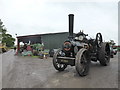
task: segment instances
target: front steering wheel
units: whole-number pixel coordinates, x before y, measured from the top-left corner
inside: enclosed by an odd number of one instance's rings
[[[101,33],[97,33],[96,36],[96,43],[98,47],[101,47],[101,43],[103,40],[102,41],[102,37]]]

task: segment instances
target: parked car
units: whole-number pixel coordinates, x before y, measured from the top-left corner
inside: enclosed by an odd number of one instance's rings
[[[0,44],[0,53],[3,53],[7,51],[7,49],[6,44]]]
[[[115,56],[117,53],[117,49],[113,49],[113,52]]]
[[[59,49],[50,49],[49,53],[50,57],[53,57],[54,53]]]

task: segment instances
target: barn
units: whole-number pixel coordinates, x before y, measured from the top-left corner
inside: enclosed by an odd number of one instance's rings
[[[37,43],[42,43],[43,41],[44,45],[44,48],[47,49],[51,49],[60,48],[65,40],[68,38],[68,34],[70,33],[67,32],[61,32],[57,33],[51,33],[41,34],[31,35],[21,36],[17,36],[17,53],[20,49],[20,42],[27,43],[29,43],[29,40],[32,44]]]

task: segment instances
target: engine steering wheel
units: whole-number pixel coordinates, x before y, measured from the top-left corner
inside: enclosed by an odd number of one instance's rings
[[[101,47],[101,43],[103,40],[102,41],[102,37],[101,33],[97,33],[96,36],[96,43],[98,47]]]

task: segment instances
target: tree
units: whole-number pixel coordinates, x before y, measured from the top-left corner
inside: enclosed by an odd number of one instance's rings
[[[114,46],[116,43],[115,44],[114,40],[110,40],[108,43],[112,46]]]
[[[15,37],[14,39],[12,36],[13,35],[7,34],[7,30],[4,26],[2,21],[1,20],[0,18],[0,41],[3,45],[5,43],[7,47],[11,47],[14,46]]]
[[[115,44],[114,40],[110,40],[111,45],[114,46],[116,43]]]

